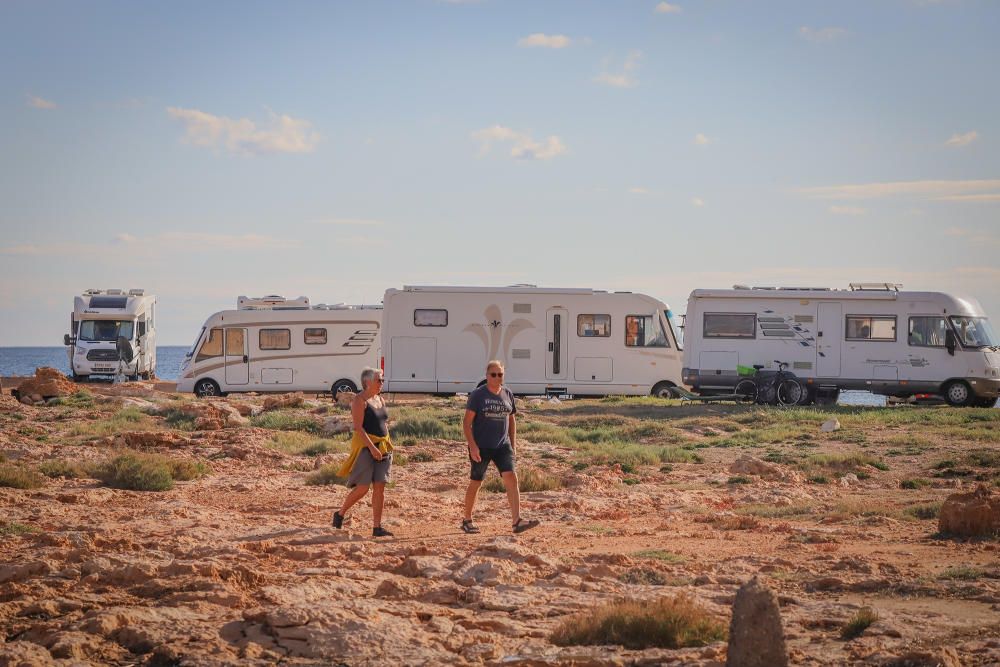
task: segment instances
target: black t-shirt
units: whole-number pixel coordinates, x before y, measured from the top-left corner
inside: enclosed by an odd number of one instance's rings
[[[480,449],[494,449],[510,444],[510,440],[508,428],[508,416],[517,412],[513,394],[508,388],[502,386],[499,394],[493,394],[485,385],[470,392],[466,408],[476,413],[472,425],[474,441]]]

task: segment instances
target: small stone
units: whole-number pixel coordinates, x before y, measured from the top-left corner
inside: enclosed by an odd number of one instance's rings
[[[726,666],[731,667],[788,667],[788,659],[781,619],[778,600],[774,592],[755,577],[741,587],[737,592],[733,607]]]
[[[828,420],[823,423],[819,429],[823,432],[833,432],[841,429],[841,425],[838,419],[834,419]]]

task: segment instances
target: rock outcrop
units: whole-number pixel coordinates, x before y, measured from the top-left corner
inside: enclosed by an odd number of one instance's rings
[[[785,667],[789,665],[777,595],[755,577],[741,587],[736,594],[730,628],[726,667]]]
[[[943,534],[968,537],[990,536],[1000,534],[1000,494],[994,493],[984,485],[980,485],[974,492],[953,494],[947,497],[942,506],[939,515],[939,531]]]
[[[36,369],[36,373],[33,377],[22,381],[15,391],[18,399],[27,404],[36,404],[53,397],[70,396],[78,390],[77,385],[56,369],[49,367],[41,367]]]

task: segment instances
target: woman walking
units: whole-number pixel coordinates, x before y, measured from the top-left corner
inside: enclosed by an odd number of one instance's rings
[[[334,513],[332,523],[335,528],[341,528],[346,514],[350,508],[367,494],[369,486],[373,486],[372,502],[373,514],[373,537],[393,536],[381,524],[384,502],[384,490],[390,475],[393,448],[388,432],[388,414],[381,393],[384,380],[382,371],[370,367],[363,370],[361,376],[362,391],[352,400],[353,437],[351,443],[351,452],[347,460],[338,472],[339,476],[348,478],[347,486],[352,489],[344,501],[340,510]]]

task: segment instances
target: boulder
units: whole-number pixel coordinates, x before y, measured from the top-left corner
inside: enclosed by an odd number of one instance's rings
[[[324,421],[321,432],[323,436],[331,436],[351,432],[351,420],[342,416],[333,416]]]
[[[356,396],[356,393],[348,391],[342,391],[337,393],[336,398],[336,402],[339,406],[349,408],[353,401]]]
[[[263,409],[266,411],[298,407],[302,405],[305,399],[304,394],[299,392],[288,394],[281,394],[267,397],[264,401]]]
[[[51,654],[39,644],[27,641],[14,641],[0,644],[0,667],[34,667],[55,664]]]
[[[1000,494],[994,493],[987,487],[981,484],[973,492],[952,494],[945,499],[939,514],[939,532],[950,535],[970,537],[1000,535]]]
[[[33,377],[23,380],[17,388],[18,397],[29,397],[35,404],[45,399],[60,396],[68,396],[74,394],[78,389],[77,385],[56,369],[49,367],[41,367],[36,369],[36,373]]]
[[[831,432],[835,431],[840,430],[841,426],[839,420],[835,419],[828,420],[823,423],[819,429],[823,432]]]
[[[737,590],[733,606],[733,613],[730,627],[726,667],[785,667],[789,664],[783,631],[778,600],[774,592],[755,577]]]
[[[735,475],[746,474],[758,476],[769,479],[786,480],[795,479],[798,475],[792,471],[785,470],[781,466],[763,461],[749,455],[743,455],[736,460],[729,468],[729,472]]]

